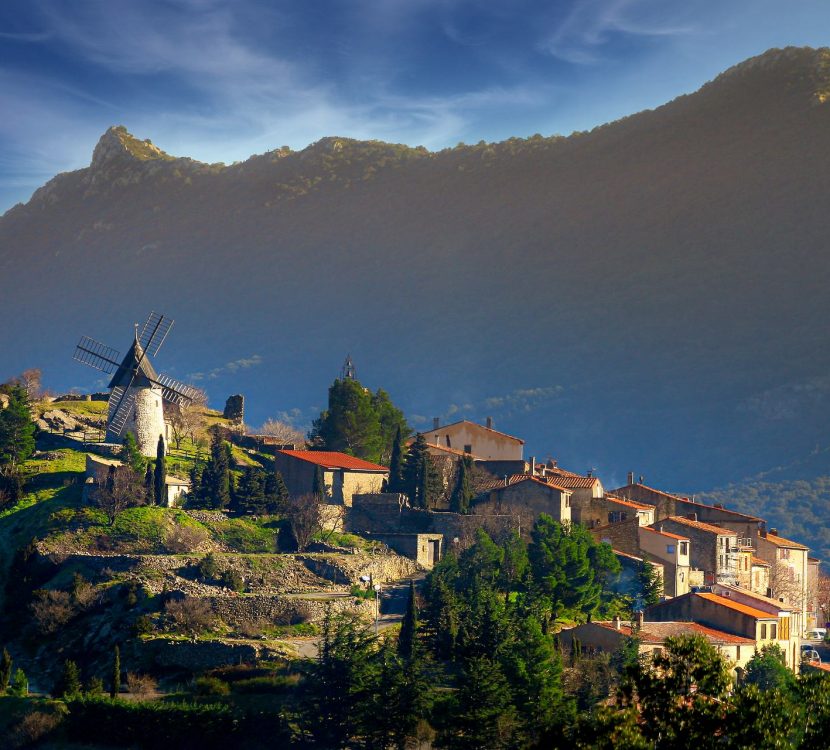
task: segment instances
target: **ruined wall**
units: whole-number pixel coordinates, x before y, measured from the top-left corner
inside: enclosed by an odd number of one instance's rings
[[[623,522],[594,528],[590,530],[596,541],[609,543],[612,548],[633,556],[640,556],[639,533],[639,519],[636,517]]]
[[[551,516],[554,520],[562,522],[571,521],[571,511],[569,502],[570,492],[565,492],[533,480],[526,480],[492,490],[486,499],[477,501],[470,507],[473,513],[479,515],[515,515],[524,519],[524,525],[531,525],[542,512]]]

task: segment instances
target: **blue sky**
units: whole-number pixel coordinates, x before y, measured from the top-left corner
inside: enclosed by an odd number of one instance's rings
[[[729,66],[774,46],[827,44],[830,25],[830,2],[823,0],[595,0],[564,2],[521,0],[306,0],[298,2],[251,0],[3,0],[0,15],[0,212],[21,200],[56,173],[87,165],[98,137],[111,124],[122,124],[173,154],[229,163],[285,144],[297,150],[326,135],[374,138],[436,148],[488,140],[586,129],[691,92]]]

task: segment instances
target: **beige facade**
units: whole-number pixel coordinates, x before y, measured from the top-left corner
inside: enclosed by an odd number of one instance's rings
[[[627,638],[636,636],[639,642],[639,654],[651,656],[663,650],[666,638],[684,635],[701,635],[721,653],[729,663],[734,677],[738,669],[743,669],[755,652],[755,641],[750,638],[736,635],[703,625],[693,621],[665,621],[661,622],[645,621],[640,623],[622,622],[618,620],[593,622],[561,631],[559,635],[560,641],[566,648],[570,648],[574,639],[578,639],[583,648],[608,653],[612,653],[621,647]]]
[[[570,491],[556,487],[535,478],[528,477],[507,485],[493,488],[482,498],[476,499],[471,508],[473,514],[515,515],[523,519],[527,524],[532,524],[541,513],[549,514],[556,522],[571,522]]]
[[[470,453],[483,460],[506,461],[522,461],[524,441],[496,430],[491,427],[481,425],[465,420],[446,425],[422,433],[428,444],[443,446],[464,453]]]
[[[773,528],[758,537],[757,556],[770,564],[770,592],[773,599],[783,598],[786,603],[798,609],[801,613],[801,631],[798,635],[803,635],[808,625],[808,607],[809,551],[807,547],[796,542],[780,537]]]
[[[690,589],[690,543],[689,538],[667,532],[663,532],[647,527],[638,527],[638,537],[641,554],[651,560],[656,560],[664,565],[664,591],[666,596],[674,597],[687,593]]]
[[[780,647],[785,655],[787,666],[797,672],[799,664],[799,635],[789,609],[779,609],[776,602],[764,602],[747,591],[733,587],[724,587],[716,585],[715,589],[722,593],[706,592],[694,592],[656,604],[646,610],[644,618],[648,621],[691,621],[732,634],[751,639],[758,650],[767,644],[774,643]]]

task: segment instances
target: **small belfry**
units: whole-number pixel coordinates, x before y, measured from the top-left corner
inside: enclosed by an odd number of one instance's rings
[[[114,373],[108,385],[110,392],[108,410],[106,442],[121,443],[127,433],[132,433],[142,454],[148,457],[156,456],[159,435],[166,443],[167,439],[163,402],[181,405],[192,401],[196,395],[195,389],[155,370],[150,359],[158,353],[173,324],[173,320],[152,311],[141,329],[136,325],[133,340],[125,356],[120,360],[118,351],[86,336],[82,337],[75,350],[74,359],[108,374]]]
[[[341,370],[341,380],[345,380],[349,379],[353,380],[356,378],[355,371],[355,367],[352,359],[349,353],[344,362],[343,366]]]

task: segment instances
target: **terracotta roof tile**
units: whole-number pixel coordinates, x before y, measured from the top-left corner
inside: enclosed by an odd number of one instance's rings
[[[669,532],[663,531],[649,527],[650,526],[642,526],[639,530],[650,532],[678,540],[685,541],[690,541],[688,537],[686,537]]]
[[[620,498],[610,495],[606,495],[605,500],[613,503],[644,510],[652,510],[656,507],[654,506]]]
[[[282,450],[276,452],[284,455],[328,468],[380,472],[389,472],[388,468],[340,452],[322,451]]]
[[[760,566],[771,567],[771,564],[753,555],[751,558],[751,564]]]
[[[666,520],[672,521],[678,523],[707,532],[727,536],[737,536],[737,532],[726,528],[694,520],[681,516],[669,516]]]
[[[645,621],[639,631],[628,624],[620,624],[620,631],[626,635],[636,634],[642,643],[653,645],[662,644],[666,638],[682,635],[703,635],[711,644],[750,645],[756,643],[752,639],[727,633],[693,622],[651,622]],[[614,622],[603,621],[596,623],[605,628],[615,630]]]
[[[776,619],[775,615],[740,603],[725,597],[712,593],[698,592],[693,595],[704,599],[728,608],[759,619]]]
[[[766,537],[762,537],[767,541],[777,546],[801,549],[805,550],[808,549],[805,545],[786,539],[775,534],[772,534],[768,532]]]
[[[575,476],[568,474],[564,475],[547,476],[541,480],[550,484],[570,489],[579,488],[593,488],[600,480],[596,477]]]

